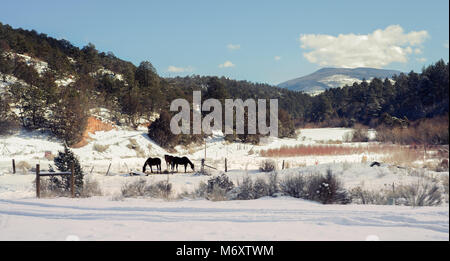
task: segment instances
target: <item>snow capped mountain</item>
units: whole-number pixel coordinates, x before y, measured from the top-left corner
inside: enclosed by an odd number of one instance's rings
[[[279,84],[279,87],[297,91],[302,91],[312,95],[316,95],[328,89],[342,87],[346,85],[351,85],[355,82],[359,83],[364,79],[369,81],[374,78],[391,78],[395,75],[399,75],[401,71],[369,68],[357,68],[353,69],[347,68],[323,68],[309,75],[290,80]]]

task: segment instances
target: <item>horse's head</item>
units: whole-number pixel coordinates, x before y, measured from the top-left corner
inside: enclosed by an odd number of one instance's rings
[[[195,171],[195,167],[193,163],[190,163],[190,166],[193,171]]]

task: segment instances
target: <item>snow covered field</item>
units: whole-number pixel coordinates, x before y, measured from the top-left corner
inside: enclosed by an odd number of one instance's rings
[[[152,199],[132,199],[116,200],[123,185],[141,178],[156,181],[169,179],[176,194],[195,190],[201,181],[209,180],[210,176],[198,176],[191,172],[171,175],[161,174],[144,177],[133,177],[126,174],[133,170],[140,170],[146,157],[163,157],[167,152],[146,136],[146,128],[135,130],[115,129],[93,133],[89,145],[72,150],[78,157],[87,178],[98,181],[104,196],[84,199],[56,198],[36,200],[33,185],[34,175],[26,168],[18,168],[16,174],[12,174],[11,160],[15,158],[16,164],[27,162],[30,168],[39,163],[44,171],[53,161],[44,157],[46,150],[57,156],[57,151],[63,149],[61,143],[44,133],[34,132],[22,132],[9,137],[0,137],[0,240],[64,240],[68,239],[93,240],[364,240],[368,239],[391,240],[449,240],[449,222],[448,203],[435,207],[418,207],[359,205],[326,205],[288,197],[262,198],[257,200],[212,202],[205,200],[182,199],[167,201]],[[328,168],[341,180],[346,188],[360,187],[372,189],[415,182],[420,178],[407,171],[387,164],[373,168],[369,166],[371,161],[381,159],[384,155],[363,154],[357,155],[275,158],[279,168],[284,159],[291,168],[279,171],[280,177],[297,173],[325,173]],[[207,164],[224,170],[224,158],[228,160],[228,175],[235,183],[245,177],[264,177],[268,174],[258,171],[259,163],[265,159],[258,154],[260,150],[301,144],[312,145],[330,141],[341,141],[351,129],[336,128],[332,129],[303,129],[297,138],[287,139],[267,139],[257,146],[225,142],[220,133],[207,140]],[[204,154],[204,146],[194,146],[187,148],[176,147],[179,156],[186,155],[196,164],[196,170]],[[444,172],[423,171],[425,175],[436,177],[449,174]],[[367,157],[368,162],[361,162],[362,157]],[[104,175],[111,163],[109,175]],[[359,144],[346,144],[351,147]]]
[[[327,205],[290,198],[262,198],[257,200],[213,202],[202,200],[187,200],[171,202],[163,202],[156,200],[137,199],[122,201],[111,201],[103,197],[86,199],[28,199],[12,200],[0,199],[0,240],[448,240],[448,207],[438,207],[416,208],[393,206]]]

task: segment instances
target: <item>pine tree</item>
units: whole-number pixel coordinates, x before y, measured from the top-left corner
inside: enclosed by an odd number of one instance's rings
[[[148,128],[148,136],[157,143],[161,146],[166,148],[175,144],[176,143],[179,136],[175,135],[171,132],[170,125],[171,118],[169,113],[166,111],[162,111],[159,118],[154,121]]]
[[[74,166],[75,196],[79,196],[81,191],[83,187],[83,178],[84,174],[82,170],[78,159],[72,151],[65,144],[64,148],[64,152],[59,151],[58,156],[54,158],[55,165],[59,171],[64,172],[71,172],[72,163]],[[66,191],[70,191],[71,185],[71,180],[70,176],[64,176],[60,179],[52,179],[52,181],[56,183],[58,187]]]
[[[69,145],[75,144],[81,140],[87,123],[88,114],[87,116],[87,98],[84,94],[72,89],[65,89],[60,102],[56,106],[53,112],[51,124],[51,130],[57,137],[62,139]]]

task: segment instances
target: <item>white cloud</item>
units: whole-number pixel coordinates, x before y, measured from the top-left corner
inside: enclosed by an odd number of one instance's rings
[[[276,56],[275,55],[274,60],[277,61],[281,60],[281,56]]]
[[[425,62],[427,59],[423,57],[419,58],[417,58],[415,59],[419,62]]]
[[[403,28],[398,25],[392,25],[383,30],[381,29],[376,30],[372,33],[366,35],[344,34],[340,34],[337,36],[317,34],[304,34],[300,36],[301,48],[311,50],[303,53],[304,56],[309,62],[318,64],[321,66],[329,66],[355,68],[356,67],[373,67],[378,68],[383,67],[393,62],[407,63],[409,54],[415,53],[417,54],[422,52],[421,45],[429,35],[427,31],[413,31],[405,34]],[[415,47],[414,51],[412,47]]]
[[[225,62],[224,63],[219,65],[219,68],[228,68],[233,67],[236,65],[234,64],[230,61],[227,61]]]
[[[230,51],[231,49],[231,51],[240,49],[240,44],[228,44],[227,47]]]
[[[186,72],[191,72],[195,69],[190,66],[186,67],[179,67],[173,66],[169,66],[167,70],[169,72],[179,73]]]
[[[444,47],[448,49],[449,49],[449,40],[448,40],[444,43]]]

